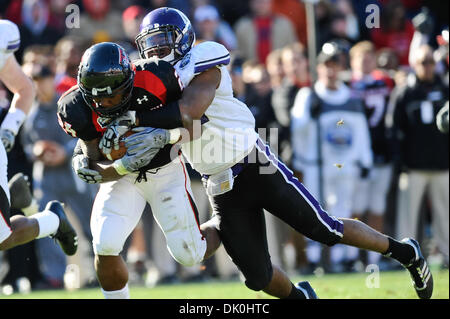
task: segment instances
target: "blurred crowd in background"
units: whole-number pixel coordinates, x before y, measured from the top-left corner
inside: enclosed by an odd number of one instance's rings
[[[277,129],[278,152],[281,158],[330,213],[338,217],[359,218],[375,228],[396,238],[415,237],[427,247],[426,253],[438,267],[448,267],[449,222],[448,217],[449,201],[448,134],[439,131],[435,123],[436,114],[448,100],[448,2],[419,0],[319,0],[314,6],[316,52],[309,50],[306,3],[298,0],[260,0],[238,1],[212,0],[0,0],[0,18],[14,21],[20,29],[21,45],[15,56],[38,88],[36,101],[9,157],[9,177],[20,171],[31,177],[35,198],[43,205],[49,200],[57,199],[65,203],[78,229],[82,248],[75,258],[68,259],[51,239],[40,239],[5,252],[0,258],[0,278],[2,287],[18,290],[18,278],[26,278],[33,289],[64,289],[68,284],[68,272],[82,275],[78,285],[85,287],[96,286],[89,220],[96,187],[84,183],[72,173],[71,156],[76,141],[65,134],[57,124],[56,103],[60,95],[75,84],[79,62],[85,49],[98,42],[111,41],[121,44],[133,60],[139,57],[134,41],[142,18],[153,9],[165,6],[177,8],[189,17],[196,32],[197,41],[218,41],[233,54],[229,69],[232,78],[235,97],[247,104],[256,118],[256,128]],[[201,265],[187,268],[177,264],[168,253],[163,235],[151,216],[151,208],[147,207],[141,222],[130,237],[123,252],[131,271],[130,284],[150,286],[217,279],[239,279],[239,273],[222,248],[212,258]],[[364,271],[365,265],[376,264],[382,269],[394,269],[389,260],[353,249],[344,251],[340,244],[330,250],[303,237],[266,212],[269,248],[273,262],[295,274],[313,274]],[[210,206],[198,175],[191,170],[192,186],[202,222],[210,218]],[[380,7],[380,24],[378,28],[368,28],[366,22],[370,3]],[[80,11],[79,27],[67,28],[66,19],[71,11],[65,11],[69,4],[76,4]],[[11,96],[0,82],[0,109],[3,116],[8,108]],[[311,51],[317,63],[310,68]],[[344,119],[341,115],[349,113],[353,114]]]

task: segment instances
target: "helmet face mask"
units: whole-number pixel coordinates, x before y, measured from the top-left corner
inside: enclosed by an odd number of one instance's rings
[[[113,118],[119,117],[129,109],[134,82],[134,72],[130,61],[124,49],[116,44],[107,42],[94,45],[88,49],[83,56],[79,69],[78,76],[78,85],[85,101],[92,110],[100,117]]]
[[[195,41],[195,34],[188,18],[180,10],[164,7],[151,11],[143,20],[141,26],[141,31],[137,36],[135,40],[141,58],[145,59],[154,57],[174,64],[186,55],[192,47]]]
[[[155,56],[159,59],[165,60],[169,62],[178,58],[179,58],[180,54],[178,53],[176,41],[177,37],[182,33],[174,28],[166,27],[162,27],[155,29],[148,29],[144,32],[140,33],[136,39],[136,43],[141,53],[141,57],[150,58]]]

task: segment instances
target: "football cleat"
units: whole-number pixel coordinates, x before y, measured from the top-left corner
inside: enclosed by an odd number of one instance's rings
[[[414,257],[409,264],[405,264],[403,265],[409,272],[413,281],[413,285],[419,298],[424,299],[430,299],[432,295],[433,291],[433,278],[431,272],[425,259],[421,252],[420,247],[417,241],[410,238],[406,238],[401,241],[413,247],[415,253],[415,257]]]
[[[310,282],[304,281],[297,283],[297,285],[295,287],[298,289],[305,295],[306,299],[319,299],[316,294],[314,290],[309,283]]]
[[[33,199],[30,188],[30,183],[27,176],[22,173],[18,173],[9,180],[8,185],[10,191],[11,197],[10,201],[11,203],[11,208],[21,210],[31,205]]]
[[[78,244],[78,238],[75,230],[68,219],[66,214],[62,205],[59,201],[54,200],[47,203],[45,210],[49,210],[57,215],[59,219],[59,226],[57,232],[52,236],[59,244],[66,255],[71,256],[75,254],[77,250]]]

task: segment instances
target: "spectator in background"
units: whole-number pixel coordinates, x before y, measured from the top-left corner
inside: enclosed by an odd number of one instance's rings
[[[435,51],[434,56],[437,63],[438,71],[441,75],[445,84],[449,87],[449,32],[448,27],[446,29],[442,30],[441,34],[437,36],[437,41],[439,45],[438,49]]]
[[[419,225],[419,216],[421,203],[426,193],[431,203],[433,235],[440,251],[444,256],[446,264],[448,265],[449,239],[449,136],[440,132],[435,124],[436,115],[448,99],[448,88],[436,73],[432,48],[427,45],[422,45],[415,53],[413,69],[414,73],[409,75],[406,83],[403,87],[396,89],[392,97],[389,121],[387,122],[392,129],[393,135],[393,152],[397,165],[407,178],[406,200],[399,202],[397,221],[397,235],[403,237],[416,235],[423,225]]]
[[[270,77],[272,89],[274,90],[280,87],[285,76],[285,73],[283,69],[282,54],[282,49],[276,49],[271,52],[268,56],[266,60],[266,66]]]
[[[50,13],[48,3],[43,0],[24,0],[23,2],[21,14],[22,19],[22,23],[19,28],[21,36],[21,46],[17,53],[18,61],[22,63],[23,50],[30,45],[35,44],[49,44],[54,45],[64,34],[64,29],[57,29],[49,25],[49,19]]]
[[[42,210],[48,201],[57,198],[66,204],[77,216],[86,239],[91,240],[90,223],[90,213],[94,197],[92,186],[82,182],[73,174],[71,166],[71,157],[76,141],[60,130],[55,116],[58,96],[54,92],[54,74],[45,66],[35,65],[31,70],[31,76],[36,86],[37,92],[36,103],[32,109],[24,125],[22,139],[25,152],[29,160],[33,162],[34,192],[39,204],[39,209]],[[66,256],[50,237],[37,240],[38,255],[44,280],[37,288],[64,288],[63,277],[67,266]],[[91,248],[91,259],[93,253]]]
[[[405,8],[400,0],[393,0],[388,2],[381,13],[381,28],[373,28],[371,34],[371,38],[377,49],[386,48],[390,48],[394,50],[398,57],[400,65],[404,66],[408,66],[409,50],[410,45],[414,32],[414,28],[410,20],[406,16]]]
[[[34,44],[36,45],[31,45],[27,47],[24,51],[23,60],[23,65],[34,65],[39,64],[48,66],[54,73],[56,70],[56,59],[53,51],[54,47],[51,45],[44,45]]]
[[[290,111],[294,104],[295,97],[298,91],[303,87],[311,86],[308,69],[308,63],[304,46],[299,42],[283,47],[281,55],[283,69],[285,76],[280,86],[273,91],[272,100],[272,104],[277,122],[277,126],[279,130],[279,154],[283,161],[289,165],[291,161],[290,130]]]
[[[283,16],[274,14],[272,10],[272,0],[250,0],[251,14],[240,19],[235,26],[235,31],[238,41],[238,47],[241,55],[244,60],[248,60],[257,59],[258,62],[265,63],[268,55],[272,50],[281,48],[296,41],[296,37],[295,30],[291,22]]]
[[[317,69],[318,79],[312,88],[306,87],[301,89],[296,96],[294,105],[291,112],[292,118],[291,128],[294,159],[293,164],[294,170],[302,172],[304,184],[319,201],[331,215],[341,218],[349,218],[352,213],[352,201],[354,194],[354,189],[357,178],[367,172],[372,165],[372,153],[370,147],[370,139],[368,126],[361,100],[352,97],[350,89],[340,81],[338,75],[342,68],[340,61],[340,53],[337,48],[330,44],[324,47],[317,59]],[[330,272],[340,272],[346,270],[351,270],[353,259],[358,250],[354,247],[346,247],[342,245],[337,245],[330,248],[331,267]],[[307,254],[310,265],[309,273],[314,271],[320,261],[321,255],[321,245],[312,241],[308,241]]]
[[[393,78],[399,67],[398,57],[397,56],[393,49],[388,48],[384,48],[376,51],[377,59],[377,67],[381,69],[385,72],[386,72]]]
[[[131,62],[139,58],[139,53],[136,46],[135,41],[135,36],[139,33],[140,29],[140,24],[147,11],[143,7],[136,5],[132,5],[125,9],[122,14],[122,25],[125,35],[125,36],[119,43],[126,51],[129,55]]]
[[[196,30],[196,34],[197,40],[202,41],[213,41],[223,44],[231,53],[237,49],[237,40],[231,27],[225,22],[220,19],[219,13],[215,7],[211,5],[204,5],[196,8],[194,15],[194,27]]]
[[[351,0],[336,0],[336,7],[339,12],[344,15],[345,19],[345,32],[346,38],[350,39],[350,41],[354,42],[358,40],[360,35],[359,28],[359,23],[352,4]]]
[[[55,29],[60,30],[64,30],[66,27],[65,22],[66,24],[66,15],[67,17],[66,9],[68,5],[74,2],[75,1],[69,0],[49,0],[49,12],[50,10],[49,19],[49,23],[48,21],[49,26]]]
[[[362,220],[364,216],[368,225],[381,232],[385,232],[384,225],[384,214],[386,209],[387,197],[392,178],[392,160],[385,123],[388,101],[394,85],[393,81],[388,75],[377,68],[376,61],[376,54],[374,45],[368,41],[358,42],[350,51],[352,75],[351,88],[353,96],[364,101],[365,111],[370,131],[371,143],[374,161],[373,167],[365,178],[360,178],[356,183],[353,207],[353,211],[354,217]],[[368,252],[368,264],[378,264],[381,255]]]
[[[332,3],[328,0],[321,0],[315,5],[314,9],[316,22],[316,37],[317,45],[316,45],[318,52],[320,49],[326,42],[332,38],[329,34],[333,31],[331,25],[332,19],[335,12],[335,8]]]
[[[272,7],[274,13],[286,16],[290,21],[294,25],[298,41],[306,45],[307,43],[307,23],[305,6],[302,1],[294,0],[277,0],[273,2]]]
[[[84,48],[84,43],[81,38],[74,36],[66,36],[59,40],[54,49],[54,53],[56,58],[55,85],[57,94],[62,95],[66,91],[76,84],[78,68]]]
[[[233,93],[234,97],[238,99],[243,102],[245,101],[246,93],[245,83],[243,79],[243,61],[240,56],[236,54],[232,54],[230,62],[227,67],[229,71],[232,81],[232,85]]]
[[[70,29],[69,34],[81,37],[83,41],[87,41],[91,44],[108,41],[118,41],[124,38],[124,33],[121,21],[121,13],[110,8],[110,0],[82,0],[83,7],[85,10],[80,17],[80,28],[74,28]]]
[[[244,102],[249,108],[255,118],[255,123],[257,131],[260,128],[266,130],[267,135],[260,134],[265,140],[269,141],[269,128],[274,126],[276,121],[271,102],[272,91],[271,86],[270,77],[265,66],[262,64],[247,62],[245,63],[250,65],[246,68],[245,68],[248,73],[245,77],[248,81],[247,85],[246,94]]]

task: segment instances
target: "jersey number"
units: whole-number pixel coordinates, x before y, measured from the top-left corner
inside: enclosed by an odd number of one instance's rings
[[[385,108],[385,98],[381,95],[370,95],[366,97],[366,107],[373,110],[372,114],[369,119],[369,123],[370,127],[376,127],[380,122],[383,118],[383,116]]]

